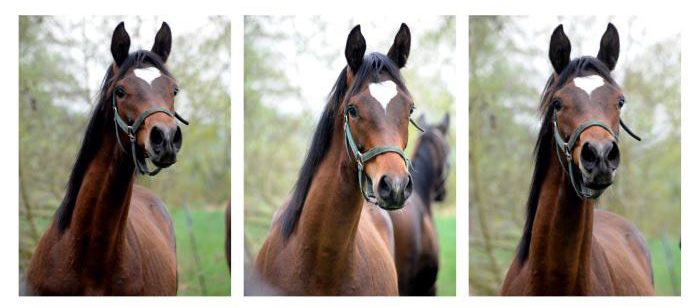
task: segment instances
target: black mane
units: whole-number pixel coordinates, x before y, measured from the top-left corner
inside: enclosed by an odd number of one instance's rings
[[[66,193],[54,216],[59,231],[64,231],[70,224],[75,203],[86,171],[90,163],[102,145],[103,135],[115,133],[112,107],[111,106],[113,84],[125,76],[129,69],[151,66],[158,68],[163,74],[170,76],[159,56],[149,51],[140,50],[130,54],[124,62],[115,77],[111,65],[103,78],[98,99],[88,123],[83,139],[67,184]]]
[[[599,75],[610,84],[617,85],[613,79],[609,70],[606,65],[596,58],[588,56],[584,56],[573,60],[564,68],[559,76],[552,74],[549,79],[541,95],[540,110],[542,113],[542,120],[541,127],[533,153],[534,155],[535,165],[526,210],[526,220],[523,233],[517,249],[517,259],[521,266],[528,257],[534,221],[542,185],[552,159],[556,159],[551,155],[555,145],[554,141],[553,126],[551,123],[554,112],[554,109],[551,104],[553,93],[565,85],[569,79],[592,74]]]
[[[372,53],[364,56],[362,64],[353,75],[352,86],[346,83],[347,67],[341,71],[329,95],[329,99],[318,123],[305,159],[292,193],[292,197],[287,207],[281,215],[282,226],[281,230],[284,240],[288,239],[295,228],[300,217],[307,194],[318,167],[328,151],[335,128],[335,119],[341,114],[339,111],[346,94],[354,95],[361,91],[364,84],[378,82],[385,75],[395,82],[400,89],[407,92],[397,65],[385,55],[378,53]]]

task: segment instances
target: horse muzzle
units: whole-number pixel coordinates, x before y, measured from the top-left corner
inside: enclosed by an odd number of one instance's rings
[[[377,196],[377,205],[386,210],[394,210],[402,208],[405,202],[412,193],[412,179],[409,173],[406,176],[396,177],[388,175],[383,175],[380,179],[376,186]]]
[[[616,140],[604,140],[602,141],[588,141],[583,143],[579,156],[579,168],[582,178],[582,188],[596,192],[601,192],[613,183],[615,172],[619,166],[620,160],[620,153]]]
[[[148,141],[146,145],[146,150],[149,158],[154,165],[160,168],[165,168],[174,164],[177,160],[177,155],[182,145],[182,133],[180,127],[176,125],[169,127],[158,125],[154,125],[150,131]]]

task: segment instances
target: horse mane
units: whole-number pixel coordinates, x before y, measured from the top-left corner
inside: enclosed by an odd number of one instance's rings
[[[364,56],[362,64],[353,75],[352,85],[347,85],[347,66],[341,71],[329,95],[328,101],[318,123],[297,180],[294,186],[291,199],[281,215],[282,226],[281,231],[284,240],[288,239],[294,230],[301,215],[306,198],[314,176],[319,166],[329,149],[332,137],[335,132],[335,120],[340,115],[339,110],[347,93],[354,95],[361,91],[364,84],[369,83],[380,82],[383,76],[388,76],[402,90],[408,92],[402,79],[398,66],[385,55],[378,53],[372,53]]]
[[[101,84],[97,102],[88,123],[80,148],[77,155],[67,184],[66,193],[54,217],[59,231],[63,231],[69,226],[79,191],[88,167],[102,145],[104,135],[114,132],[113,110],[111,104],[113,85],[125,76],[129,69],[150,66],[156,67],[165,75],[170,76],[160,57],[154,53],[144,50],[139,50],[130,54],[124,62],[115,76],[111,65],[107,70]]]
[[[598,74],[609,83],[617,86],[611,75],[610,71],[605,64],[596,58],[588,56],[585,56],[572,60],[562,71],[558,76],[554,73],[550,76],[545,86],[540,98],[540,111],[542,115],[542,119],[541,126],[533,153],[535,163],[528,200],[526,207],[526,219],[523,233],[517,248],[517,259],[522,266],[529,254],[532,231],[533,226],[541,189],[552,159],[551,155],[554,148],[554,141],[553,126],[551,123],[554,112],[552,101],[554,93],[565,85],[569,79],[592,74]]]

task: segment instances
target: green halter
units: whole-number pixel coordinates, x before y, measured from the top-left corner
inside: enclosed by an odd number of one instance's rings
[[[574,176],[574,165],[572,155],[575,145],[581,134],[587,129],[594,126],[598,126],[601,127],[610,133],[615,138],[616,142],[619,138],[619,134],[615,134],[608,125],[601,121],[595,120],[587,121],[576,127],[570,136],[568,142],[564,141],[558,130],[556,112],[553,117],[554,135],[558,150],[556,151],[558,159],[562,167],[568,175],[571,183],[576,193],[581,199],[588,198],[596,198],[600,196],[603,191],[593,191],[581,185],[580,180],[577,180]],[[636,140],[641,141],[641,139],[628,128],[620,118],[620,125]],[[564,152],[566,156],[566,167],[562,159],[560,152]]]
[[[365,200],[376,205],[378,202],[374,193],[371,185],[367,185],[367,176],[364,171],[364,164],[375,157],[381,154],[391,152],[399,154],[402,158],[409,169],[412,168],[411,161],[402,149],[394,146],[378,146],[370,149],[362,153],[355,142],[349,126],[347,105],[344,109],[344,132],[346,143],[346,149],[351,157],[354,158],[357,164],[358,176],[358,181],[360,189]],[[425,131],[411,119],[408,120],[420,131]],[[366,185],[368,189],[364,189]]]
[[[134,163],[139,173],[151,176],[158,174],[161,168],[157,167],[153,170],[149,170],[145,160],[142,164],[137,158],[136,143],[136,134],[147,117],[156,113],[164,113],[169,116],[174,117],[186,125],[190,123],[184,119],[176,112],[172,112],[166,108],[158,107],[152,108],[145,111],[134,121],[132,125],[128,125],[120,116],[117,109],[116,98],[116,93],[113,93],[112,98],[114,117],[116,138],[118,139],[117,143],[124,152],[128,153],[121,143],[121,140],[119,136],[119,129],[126,133],[129,138],[131,146],[131,155]]]

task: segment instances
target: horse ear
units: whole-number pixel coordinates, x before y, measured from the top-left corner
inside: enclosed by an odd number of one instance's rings
[[[571,45],[569,40],[565,33],[561,24],[553,31],[550,41],[549,57],[552,64],[557,74],[560,74],[562,71],[570,61]]]
[[[129,52],[130,42],[130,37],[125,29],[124,22],[120,22],[115,29],[113,33],[111,45],[111,52],[114,60],[117,67],[121,66],[121,65],[128,56]]]
[[[348,36],[346,44],[345,52],[345,56],[349,67],[352,72],[356,73],[362,63],[366,48],[366,43],[361,31],[360,25],[356,25],[351,31]]]
[[[419,126],[425,128],[423,127],[427,127],[426,119],[425,118],[425,114],[421,114],[418,118],[417,123],[418,121]]]
[[[406,24],[402,23],[400,28],[396,36],[393,44],[386,55],[400,68],[404,67],[407,61],[409,55],[411,42],[411,38],[410,31]]]
[[[612,23],[608,23],[606,31],[601,39],[599,53],[598,51],[597,57],[600,61],[606,64],[608,68],[612,71],[615,67],[619,56],[620,46],[619,37],[618,32],[616,28]]]
[[[165,63],[166,62],[171,50],[172,41],[172,37],[171,32],[169,25],[164,21],[160,29],[156,35],[154,44],[150,51],[160,56],[162,61]]]
[[[442,121],[438,127],[439,129],[443,134],[443,135],[447,133],[449,127],[450,117],[448,113],[445,113],[445,114]]]

